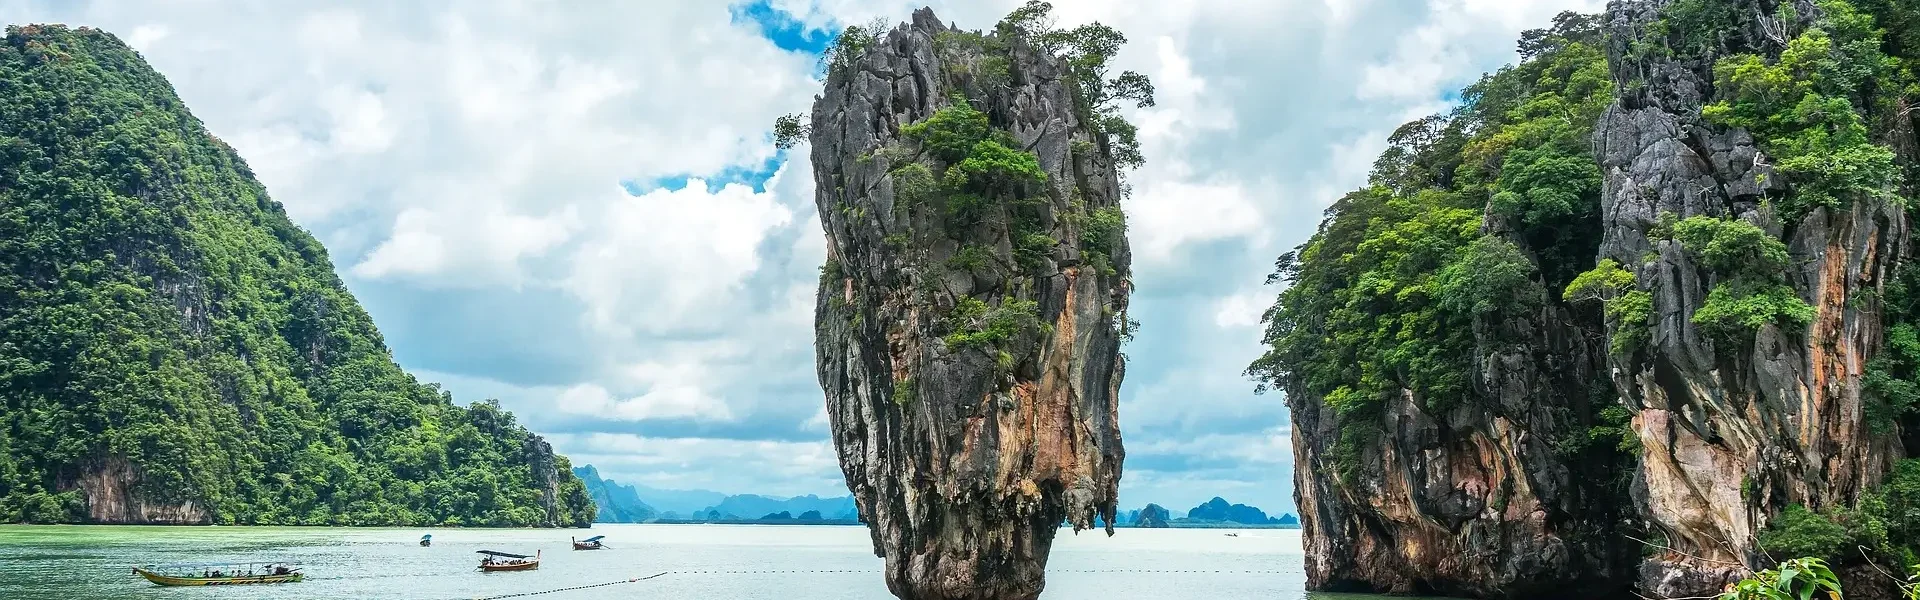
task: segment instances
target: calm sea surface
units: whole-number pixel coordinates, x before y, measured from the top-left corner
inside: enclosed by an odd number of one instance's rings
[[[686,599],[889,599],[881,574],[882,561],[872,555],[866,530],[855,526],[604,525],[587,530],[515,530],[62,526],[0,526],[0,600],[104,599],[465,599],[567,588],[668,573],[645,581],[532,596],[536,599],[637,598]],[[1247,530],[1228,538],[1228,530],[1121,530],[1111,539],[1097,532],[1061,533],[1054,547],[1044,599],[1202,599],[1347,600],[1367,597],[1304,593],[1299,532],[1286,530]],[[288,560],[304,563],[308,581],[290,584],[199,588],[162,588],[131,574],[131,565],[148,563]],[[542,550],[544,559],[538,571],[486,574],[474,570],[479,549],[526,553]],[[607,535],[607,551],[571,551],[568,536]],[[433,534],[433,547],[416,546],[421,534]]]

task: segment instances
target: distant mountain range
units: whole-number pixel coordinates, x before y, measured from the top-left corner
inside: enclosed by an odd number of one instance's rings
[[[622,484],[602,477],[591,464],[573,468],[573,473],[581,479],[600,510],[596,523],[634,523],[661,520],[675,521],[680,520],[729,521],[754,520],[784,512],[793,515],[816,514],[820,520],[857,521],[858,513],[851,496],[823,498],[813,495],[788,498],[750,494],[730,495],[707,490],[668,490],[633,484]]]
[[[1299,519],[1290,513],[1277,517],[1271,517],[1259,508],[1243,504],[1233,504],[1217,496],[1209,501],[1189,510],[1185,518],[1174,518],[1168,510],[1156,504],[1149,504],[1143,509],[1128,511],[1117,516],[1115,526],[1152,528],[1165,527],[1217,527],[1248,526],[1285,528],[1298,527]]]
[[[675,522],[690,521],[740,523],[753,522],[820,522],[835,523],[858,522],[858,511],[851,496],[822,498],[814,495],[787,498],[752,494],[731,495],[707,490],[674,490],[654,488],[637,484],[623,484],[604,478],[591,464],[573,468],[573,473],[581,479],[599,510],[596,522],[609,523]],[[1188,510],[1183,518],[1156,504],[1121,513],[1114,524],[1120,527],[1298,527],[1299,519],[1290,513],[1273,518],[1260,508],[1216,498]]]

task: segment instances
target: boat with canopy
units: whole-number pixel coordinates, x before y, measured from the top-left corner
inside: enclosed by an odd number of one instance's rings
[[[431,544],[432,537],[431,533],[426,535],[423,535],[419,541],[419,546],[425,547],[429,547]]]
[[[605,548],[602,541],[605,536],[596,536],[583,540],[572,539],[572,543],[574,550],[599,550]]]
[[[531,556],[487,550],[476,551],[483,556],[479,569],[486,572],[505,571],[520,571],[537,569],[540,562],[540,552],[536,550],[536,555]]]
[[[304,575],[297,564],[289,562],[242,562],[238,563],[186,563],[134,566],[133,573],[141,576],[157,585],[166,586],[210,586],[285,583],[302,581]]]

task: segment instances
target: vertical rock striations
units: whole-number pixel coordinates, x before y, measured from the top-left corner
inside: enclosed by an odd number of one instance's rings
[[[1313,589],[1520,598],[1610,597],[1624,590],[1632,559],[1617,531],[1626,495],[1624,468],[1629,456],[1619,448],[1623,411],[1607,411],[1612,393],[1603,369],[1607,350],[1598,310],[1559,292],[1591,264],[1600,236],[1584,223],[1596,219],[1600,182],[1587,149],[1591,123],[1611,98],[1596,19],[1568,14],[1551,29],[1528,32],[1527,60],[1471,86],[1459,111],[1411,122],[1394,133],[1367,186],[1335,202],[1314,238],[1282,259],[1273,280],[1291,283],[1268,314],[1270,352],[1248,372],[1286,394],[1294,426],[1296,504],[1300,507],[1309,584]]]
[[[1522,34],[1522,61],[1467,88],[1462,109],[1402,126],[1365,188],[1335,202],[1314,239],[1281,259],[1276,277],[1291,283],[1268,316],[1270,352],[1249,370],[1265,384],[1286,391],[1295,422],[1296,478],[1312,587],[1542,598],[1636,586],[1649,597],[1699,597],[1791,557],[1820,557],[1838,566],[1850,596],[1879,597],[1920,552],[1920,480],[1920,415],[1920,272],[1912,268],[1908,224],[1920,162],[1912,104],[1920,89],[1920,5],[1876,0],[1619,0],[1600,18],[1563,13],[1551,28]]]
[[[836,49],[824,92],[812,108],[810,132],[819,214],[829,243],[815,318],[818,368],[841,465],[878,553],[886,558],[888,589],[907,599],[1032,599],[1041,592],[1049,545],[1063,519],[1079,530],[1113,519],[1123,454],[1116,411],[1124,359],[1119,353],[1129,293],[1130,259],[1118,206],[1121,190],[1107,122],[1092,122],[1098,104],[1061,58],[1035,46],[1033,31],[1005,25],[991,36],[951,29],[924,8],[909,23],[888,31],[852,29]]]
[[[1882,479],[1902,453],[1897,432],[1870,424],[1869,362],[1884,344],[1881,298],[1909,250],[1906,211],[1885,177],[1871,182],[1872,161],[1848,163],[1852,152],[1870,156],[1881,143],[1908,149],[1899,160],[1912,165],[1913,129],[1905,114],[1881,114],[1873,72],[1847,83],[1830,80],[1832,66],[1790,66],[1791,76],[1806,83],[1773,102],[1828,101],[1822,123],[1791,116],[1754,94],[1777,92],[1732,76],[1728,67],[1750,54],[1758,65],[1787,65],[1789,44],[1844,62],[1860,59],[1844,43],[1863,40],[1877,55],[1878,39],[1836,19],[1861,16],[1844,2],[1722,0],[1695,14],[1686,2],[1616,1],[1607,13],[1611,68],[1623,91],[1595,130],[1594,143],[1605,178],[1602,256],[1627,266],[1652,302],[1645,321],[1620,324],[1614,335],[1643,340],[1636,352],[1614,357],[1612,373],[1644,450],[1634,492],[1640,507],[1671,548],[1645,562],[1640,586],[1656,595],[1685,596],[1714,592],[1750,565],[1765,566],[1755,536],[1790,504],[1820,509],[1850,507]],[[1751,315],[1747,327],[1727,328],[1711,319],[1724,299],[1764,299],[1755,286],[1780,288],[1785,310]],[[1756,229],[1784,244],[1786,262],[1743,256],[1730,262],[1714,255],[1716,245],[1733,248],[1733,234]],[[1820,132],[1823,146],[1794,148],[1812,129]],[[1861,181],[1838,184],[1827,179],[1857,170]],[[1744,271],[1760,264],[1777,270],[1764,278]],[[1714,229],[1711,235],[1687,235],[1688,224]],[[1855,126],[1865,138],[1845,140]]]

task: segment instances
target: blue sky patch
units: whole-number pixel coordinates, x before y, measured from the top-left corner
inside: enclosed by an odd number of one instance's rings
[[[690,174],[680,174],[663,177],[646,182],[631,180],[623,180],[619,183],[630,195],[638,196],[660,189],[677,191],[685,188],[693,178],[705,180],[708,193],[716,193],[729,184],[740,184],[752,188],[755,193],[764,193],[766,184],[777,172],[786,159],[784,150],[758,165],[732,165],[716,173],[700,175]]]
[[[810,29],[805,23],[790,12],[773,7],[770,0],[756,0],[752,2],[730,5],[729,10],[734,24],[753,24],[758,28],[762,36],[773,42],[775,46],[784,50],[814,55],[822,54],[837,34],[837,29]]]

